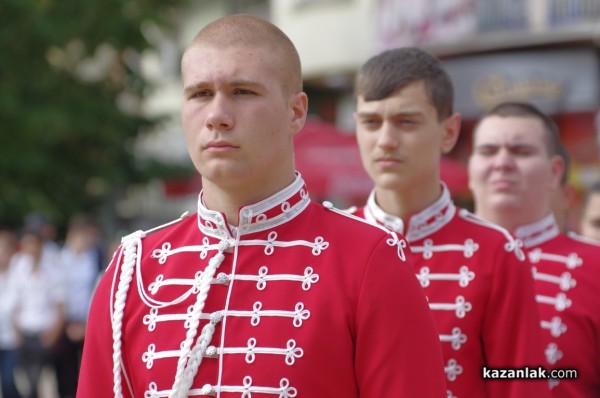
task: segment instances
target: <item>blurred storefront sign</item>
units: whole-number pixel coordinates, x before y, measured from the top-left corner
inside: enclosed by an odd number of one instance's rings
[[[470,191],[468,185],[468,168],[466,164],[459,160],[444,156],[441,158],[440,169],[440,179],[445,183],[453,197],[461,197],[470,196]]]
[[[531,102],[549,114],[594,111],[599,107],[599,65],[598,56],[592,48],[575,49],[536,50],[467,56],[448,60],[443,62],[454,83],[455,91],[455,108],[466,118],[477,118],[488,109],[503,101],[520,101]]]
[[[316,200],[337,200],[343,205],[355,204],[365,199],[372,188],[373,184],[362,166],[360,155],[353,133],[340,130],[334,124],[328,123],[316,118],[309,118],[306,122],[304,127],[295,137],[295,167],[302,175],[306,183],[312,198]]]
[[[427,42],[439,42],[454,41],[472,34],[477,30],[477,0],[379,0],[377,4],[377,30],[376,34],[378,50],[382,50],[402,46],[418,45]]]

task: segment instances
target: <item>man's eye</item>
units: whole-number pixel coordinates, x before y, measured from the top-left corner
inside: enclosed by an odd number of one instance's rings
[[[359,123],[365,126],[373,126],[378,124],[379,122],[378,120],[374,119],[362,119]]]
[[[515,155],[522,156],[528,156],[534,154],[535,152],[533,149],[529,148],[516,148],[512,151]]]
[[[235,94],[238,95],[254,95],[256,94],[254,91],[246,89],[237,89],[236,91],[235,89]]]
[[[190,97],[191,98],[198,98],[207,97],[211,95],[210,91],[206,90],[200,90],[202,91],[197,91],[191,94]]]
[[[396,122],[396,126],[400,129],[404,130],[405,131],[417,131],[419,126],[418,122],[416,120],[410,119],[401,119]]]
[[[492,148],[484,147],[482,148],[478,148],[477,150],[477,154],[483,156],[492,156],[495,152],[496,151]]]

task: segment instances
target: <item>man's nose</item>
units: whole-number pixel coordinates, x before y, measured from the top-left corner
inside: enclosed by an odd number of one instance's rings
[[[390,125],[389,123],[383,123],[380,129],[377,139],[377,145],[382,148],[387,149],[394,149],[398,147],[400,142],[398,135]]]
[[[226,130],[232,128],[234,119],[231,104],[231,100],[225,96],[217,93],[212,99],[208,105],[208,111],[206,119],[206,126],[213,129]]]
[[[502,169],[510,169],[514,167],[515,163],[514,158],[510,152],[504,148],[499,150],[494,158],[494,164],[495,168]]]

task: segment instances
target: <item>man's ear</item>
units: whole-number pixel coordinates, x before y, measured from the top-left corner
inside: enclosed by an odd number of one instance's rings
[[[443,121],[443,134],[441,144],[441,152],[445,154],[449,153],[454,147],[458,139],[460,133],[462,116],[458,113],[454,113]]]
[[[560,186],[562,177],[565,169],[565,165],[564,161],[561,156],[557,155],[553,155],[551,159],[551,175],[552,177],[550,183],[551,184],[550,189],[556,189]]]
[[[305,92],[300,92],[293,95],[290,99],[290,108],[291,121],[290,119],[293,134],[299,132],[303,127],[305,123],[307,115],[308,103],[308,98]]]

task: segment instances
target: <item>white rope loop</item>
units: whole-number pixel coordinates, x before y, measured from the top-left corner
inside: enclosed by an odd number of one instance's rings
[[[212,338],[216,322],[211,322],[204,326],[198,339],[192,351],[192,343],[197,333],[201,315],[217,268],[221,265],[225,258],[223,252],[229,248],[229,242],[225,239],[219,243],[219,250],[217,254],[209,260],[208,264],[201,278],[200,287],[192,313],[192,322],[186,334],[186,338],[182,346],[181,355],[178,360],[177,370],[170,398],[186,398],[187,394],[200,365],[205,351]]]
[[[113,390],[115,398],[123,398],[121,378],[122,356],[122,328],[124,309],[136,262],[137,247],[141,245],[141,234],[134,234],[131,238],[124,242],[124,258],[122,267],[117,291],[115,297],[114,311],[111,318],[113,338]]]
[[[191,388],[194,379],[202,362],[203,357],[212,339],[215,330],[216,322],[211,321],[203,327],[201,334],[193,350],[192,350],[188,364],[184,372],[183,385],[183,391],[187,392]]]

